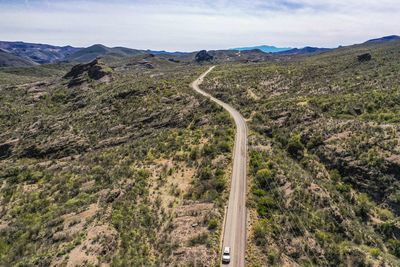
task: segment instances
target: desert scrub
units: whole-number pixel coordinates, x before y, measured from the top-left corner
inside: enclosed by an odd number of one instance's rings
[[[247,117],[252,135],[250,139],[250,156],[251,192],[248,204],[256,214],[254,223],[257,227],[258,238],[253,240],[253,244],[265,238],[258,250],[249,258],[265,256],[263,262],[267,262],[267,245],[276,245],[281,258],[283,254],[301,265],[341,266],[347,263],[368,265],[372,260],[394,266],[400,264],[395,247],[398,237],[389,237],[396,227],[392,223],[397,220],[400,212],[398,208],[399,132],[398,120],[399,106],[399,77],[395,75],[400,66],[395,56],[400,54],[398,43],[367,44],[342,48],[326,53],[300,58],[296,61],[222,65],[210,74],[202,85],[211,93],[231,104]],[[370,62],[359,63],[356,56],[367,51],[373,56]],[[283,228],[277,231],[268,228],[264,233],[258,226],[262,220],[264,225],[279,225]],[[375,248],[383,253],[377,257]],[[282,242],[287,243],[285,247],[279,246]],[[301,241],[309,245],[301,247]],[[385,252],[384,247],[390,248]]]
[[[0,205],[5,208],[0,216],[0,224],[5,226],[0,237],[0,265],[49,265],[53,262],[68,263],[71,250],[88,246],[89,233],[98,227],[106,229],[103,236],[110,236],[107,243],[98,238],[93,239],[94,243],[103,249],[104,253],[97,255],[98,263],[106,263],[116,266],[157,265],[171,261],[172,251],[178,248],[172,243],[170,234],[173,229],[173,209],[163,205],[161,199],[149,194],[151,190],[159,190],[152,182],[163,184],[169,176],[173,176],[180,171],[172,168],[162,171],[160,180],[154,179],[153,172],[157,161],[167,159],[175,166],[189,166],[193,171],[193,184],[184,192],[171,192],[171,197],[177,199],[189,194],[200,184],[202,190],[195,198],[199,200],[216,202],[220,206],[224,205],[226,183],[234,137],[233,124],[222,109],[209,103],[190,89],[188,85],[203,71],[203,67],[182,65],[154,58],[157,67],[150,71],[136,66],[124,66],[141,59],[117,60],[110,63],[114,69],[110,82],[89,81],[82,87],[67,88],[68,80],[60,78],[70,69],[69,65],[52,65],[35,68],[0,70],[1,90],[0,102],[3,107],[0,112],[1,145],[9,140],[17,140],[4,146],[8,152],[0,155]],[[217,243],[219,232],[211,222],[212,242]],[[201,180],[198,175],[202,172],[203,167],[210,170]],[[211,246],[208,252],[216,253]]]

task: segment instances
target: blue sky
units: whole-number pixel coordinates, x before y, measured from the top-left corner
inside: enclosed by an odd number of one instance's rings
[[[287,47],[302,47],[306,45],[332,47],[362,42],[368,39],[393,34],[400,34],[400,0],[381,0],[377,1],[361,0],[271,0],[267,1],[255,0],[251,1],[247,0],[186,0],[146,0],[69,0],[0,0],[0,40],[18,40],[62,45],[87,46],[98,42],[109,46],[125,46],[135,48],[146,49],[190,51],[202,49],[215,49],[266,44]]]

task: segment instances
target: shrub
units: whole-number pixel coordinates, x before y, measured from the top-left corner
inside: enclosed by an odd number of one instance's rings
[[[391,238],[395,232],[397,227],[396,226],[394,221],[390,221],[386,222],[379,224],[377,228],[378,232],[379,232],[388,238]]]
[[[210,219],[208,222],[208,229],[211,230],[215,230],[218,226],[218,221],[215,219]]]
[[[301,156],[304,149],[304,145],[301,143],[301,139],[299,134],[292,135],[288,142],[287,146],[287,150],[289,154],[295,157],[297,157]]]
[[[254,227],[254,240],[256,245],[258,246],[262,246],[266,245],[267,241],[268,232],[266,224],[266,222],[262,220],[261,221],[257,223]]]
[[[199,176],[201,180],[208,180],[212,178],[212,173],[211,168],[207,166],[208,167],[203,167],[200,172]]]
[[[329,172],[329,173],[332,180],[332,181],[337,182],[341,181],[342,179],[342,178],[338,170],[334,169]]]
[[[271,265],[277,264],[279,259],[279,255],[275,249],[270,249],[268,252],[267,256],[268,262]]]
[[[230,143],[226,141],[223,141],[219,143],[218,146],[218,150],[223,153],[230,152],[231,150],[231,145]]]
[[[390,210],[382,208],[377,208],[376,211],[378,215],[382,220],[386,220],[393,219],[395,217],[393,213]]]
[[[191,239],[190,238],[189,244],[190,246],[194,246],[204,244],[206,244],[208,240],[208,235],[207,233],[203,233],[201,234],[200,234],[196,236]]]
[[[367,164],[372,167],[378,167],[382,165],[383,164],[383,160],[379,153],[378,152],[376,148],[372,148],[368,150],[367,157]]]
[[[191,160],[195,161],[196,160],[198,159],[199,155],[199,150],[197,148],[193,148],[190,152],[189,156]]]
[[[329,233],[322,231],[317,231],[316,236],[316,237],[320,242],[324,244],[325,243],[330,243],[332,240],[332,235]]]
[[[372,257],[377,258],[381,255],[382,252],[381,251],[379,248],[371,248],[370,251],[370,255],[371,253]]]
[[[264,197],[260,197],[257,201],[258,205],[257,211],[258,210],[259,215],[263,217],[267,217],[271,212],[277,208],[277,204],[275,199],[274,199],[270,196],[262,196]]]
[[[273,172],[269,169],[268,168],[264,168],[257,171],[255,178],[256,181],[260,188],[265,189],[271,188],[270,187],[270,185],[273,181],[274,183],[274,176]]]
[[[322,144],[323,144],[323,138],[322,134],[317,134],[312,136],[307,144],[307,148],[310,149],[316,148],[318,146]]]
[[[369,199],[369,198],[365,193],[361,193],[358,198],[356,208],[356,214],[362,218],[363,220],[367,220],[369,216],[369,213],[373,206],[373,204]]]
[[[400,257],[400,240],[392,239],[388,240],[389,246],[391,253],[397,257]]]
[[[222,176],[218,176],[215,180],[215,190],[220,193],[223,192],[226,186],[226,184],[225,180]]]

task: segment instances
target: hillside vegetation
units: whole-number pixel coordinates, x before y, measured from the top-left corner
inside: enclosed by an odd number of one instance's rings
[[[220,108],[192,92],[188,85],[206,68],[182,65],[148,55],[107,62],[98,61],[71,69],[70,65],[60,64],[29,68],[5,69],[0,70],[0,175],[0,266],[96,266],[103,263],[115,266],[209,266],[217,263],[220,233],[229,174],[234,133],[229,116]]]
[[[33,62],[19,57],[10,53],[7,52],[0,49],[0,68],[5,67],[20,67],[31,66],[35,65]]]
[[[249,266],[400,266],[400,260],[400,120],[400,43],[396,41],[385,43],[371,43],[343,48],[309,57],[294,57],[291,62],[247,64],[225,64],[218,67],[207,77],[203,87],[215,96],[235,106],[248,118],[251,131],[250,137],[250,168],[251,186],[247,201],[251,211],[251,224],[248,243],[247,262]],[[371,55],[358,57],[366,53]]]

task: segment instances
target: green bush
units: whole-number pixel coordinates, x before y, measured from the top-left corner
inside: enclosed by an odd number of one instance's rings
[[[208,222],[208,229],[211,230],[215,230],[218,226],[218,220],[216,219],[210,219]]]
[[[275,249],[271,248],[268,251],[267,257],[268,261],[268,262],[270,265],[274,265],[278,263],[279,259],[279,255],[277,251]]]
[[[256,182],[259,187],[259,188],[266,189],[271,188],[271,183],[273,183],[275,178],[274,173],[269,169],[265,168],[257,171],[255,178]]]
[[[336,183],[341,181],[342,179],[342,178],[338,170],[336,169],[334,169],[329,172],[329,173],[332,180],[333,181]]]
[[[269,217],[275,209],[277,209],[278,206],[276,200],[270,196],[263,196],[257,199],[257,208],[258,214],[262,217]]]
[[[288,153],[294,157],[298,157],[301,156],[304,149],[304,145],[301,142],[300,134],[294,134],[296,135],[292,135],[289,140],[287,145],[287,149]]]
[[[378,258],[382,253],[382,251],[378,248],[371,248],[369,252],[370,252],[371,256],[374,258]]]
[[[267,226],[265,221],[261,220],[254,226],[254,241],[257,246],[263,246],[267,244],[268,231]]]
[[[356,214],[359,216],[364,220],[367,220],[369,217],[369,213],[373,206],[373,204],[365,193],[361,193],[358,197],[356,207],[355,206]]]
[[[388,242],[391,253],[397,257],[400,258],[400,240],[394,239],[390,239]]]

